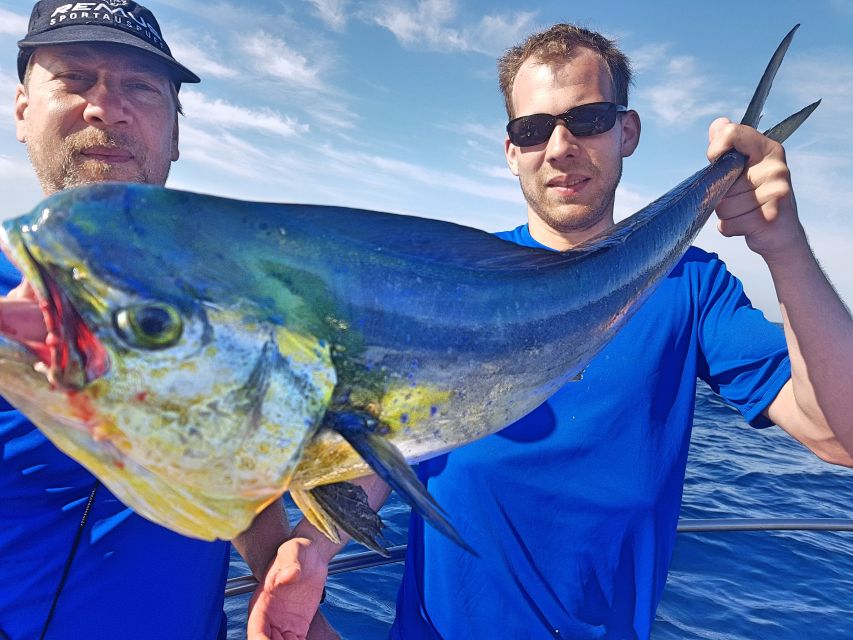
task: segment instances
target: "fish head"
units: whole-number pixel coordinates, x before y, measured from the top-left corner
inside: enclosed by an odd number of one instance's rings
[[[187,214],[168,192],[138,186],[104,184],[63,192],[45,201],[29,215],[3,223],[2,246],[36,292],[49,333],[45,348],[36,352],[6,336],[0,342],[0,393],[32,420],[59,448],[83,464],[126,504],[156,522],[184,534],[204,539],[231,538],[249,526],[255,514],[284,492],[303,448],[320,424],[337,380],[326,342],[297,321],[284,322],[289,305],[299,305],[282,291],[276,300],[262,294],[251,268],[242,271],[228,255],[228,239],[215,232],[216,222],[198,219],[198,243],[219,241],[222,259],[217,267],[210,259],[191,259],[194,248],[174,222]]]

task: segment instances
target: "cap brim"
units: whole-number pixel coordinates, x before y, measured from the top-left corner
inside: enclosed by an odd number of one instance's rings
[[[154,55],[167,65],[172,78],[179,83],[200,83],[200,78],[163,51],[140,38],[125,32],[118,28],[100,25],[70,25],[48,31],[21,40],[17,43],[23,54],[26,49],[32,49],[43,46],[80,43],[103,44],[118,44],[132,47]],[[25,69],[21,69],[21,61],[26,68],[27,55],[22,62],[19,58],[19,75],[22,79]]]

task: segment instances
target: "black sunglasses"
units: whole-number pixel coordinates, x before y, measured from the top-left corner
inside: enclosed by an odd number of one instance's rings
[[[539,113],[515,118],[508,123],[506,129],[511,143],[518,147],[526,147],[538,145],[548,141],[554,130],[558,120],[562,120],[573,135],[579,137],[597,135],[608,131],[614,127],[617,114],[628,110],[626,106],[608,102],[598,102],[576,106],[561,114],[555,115]]]

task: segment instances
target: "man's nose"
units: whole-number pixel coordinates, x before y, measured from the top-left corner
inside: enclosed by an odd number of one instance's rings
[[[567,157],[573,157],[577,155],[579,150],[579,146],[577,138],[570,132],[568,128],[562,120],[558,119],[555,127],[548,141],[546,148],[546,160],[558,160]]]
[[[90,124],[104,126],[112,126],[122,124],[128,124],[131,120],[131,114],[128,103],[121,90],[104,81],[99,81],[86,92],[86,105],[83,115],[85,121]]]

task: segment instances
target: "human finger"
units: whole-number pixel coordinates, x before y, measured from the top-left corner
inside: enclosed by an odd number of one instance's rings
[[[717,215],[722,219],[737,217],[746,213],[757,210],[767,221],[772,222],[780,216],[780,206],[786,199],[790,199],[792,192],[790,185],[777,181],[772,182],[763,184],[754,189],[736,193],[730,192],[716,207]]]
[[[44,317],[36,301],[24,298],[6,298],[0,300],[0,333],[20,342],[44,342],[47,336],[47,331],[44,321]]]
[[[766,226],[766,222],[761,215],[757,211],[753,211],[731,218],[718,220],[717,225],[718,230],[722,235],[727,237],[746,236],[751,236],[761,231]]]
[[[24,279],[16,287],[9,291],[7,295],[8,298],[27,299],[35,300],[36,298],[35,292],[32,286],[28,281]]]
[[[708,160],[713,161],[730,149],[735,149],[747,158],[747,167],[757,164],[766,158],[776,158],[784,162],[784,150],[780,144],[764,136],[759,132],[751,127],[727,122],[722,122],[718,118],[709,129],[709,146],[707,152]]]

